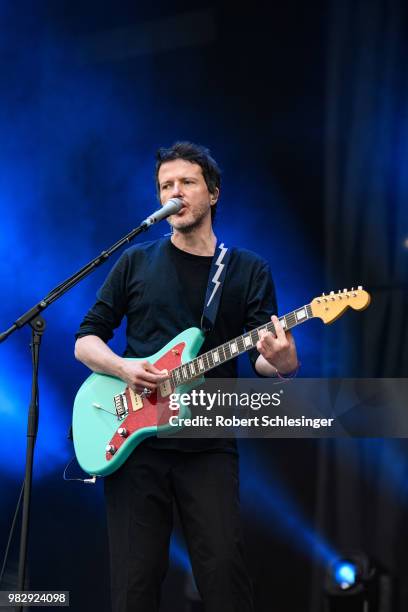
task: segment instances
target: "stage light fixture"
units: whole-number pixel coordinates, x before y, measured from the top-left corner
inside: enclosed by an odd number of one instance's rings
[[[380,564],[361,552],[346,552],[340,556],[327,567],[324,588],[324,612],[393,612],[393,597],[394,585],[389,574]]]
[[[349,561],[345,560],[340,560],[334,564],[333,569],[333,577],[335,582],[339,585],[341,589],[345,590],[351,587],[355,584],[357,576],[357,568],[355,564]]]

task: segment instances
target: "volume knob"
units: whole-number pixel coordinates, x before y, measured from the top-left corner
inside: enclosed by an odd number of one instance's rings
[[[112,455],[114,455],[116,451],[116,450],[115,446],[110,444],[111,445],[107,445],[105,451],[106,449],[106,452]]]
[[[122,427],[118,429],[117,432],[120,436],[124,438],[128,437],[129,433],[127,429]]]

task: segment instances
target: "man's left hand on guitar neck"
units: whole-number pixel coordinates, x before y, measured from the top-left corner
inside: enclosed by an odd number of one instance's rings
[[[256,347],[260,354],[255,365],[257,372],[262,376],[272,377],[279,375],[286,376],[294,372],[298,369],[298,361],[295,343],[292,335],[290,331],[284,331],[277,316],[273,315],[271,318],[276,332],[276,336],[271,332],[264,331],[260,334],[261,338],[257,343]]]

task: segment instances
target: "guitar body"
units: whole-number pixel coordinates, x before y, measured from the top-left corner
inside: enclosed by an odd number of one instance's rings
[[[150,395],[143,397],[134,394],[123,381],[108,375],[93,373],[82,384],[76,396],[73,411],[73,438],[76,457],[82,469],[91,475],[106,476],[112,473],[121,466],[139,443],[147,437],[175,429],[168,424],[170,416],[176,415],[183,417],[188,416],[188,409],[180,405],[178,410],[169,409],[169,394],[175,390],[164,392],[162,386]],[[133,361],[147,360],[158,368],[170,371],[196,357],[204,341],[204,336],[199,328],[189,328],[178,335],[159,351],[150,357],[129,359]],[[199,377],[193,384],[177,386],[177,393],[184,393],[203,380]],[[123,416],[119,416],[123,407],[122,401],[126,402]]]

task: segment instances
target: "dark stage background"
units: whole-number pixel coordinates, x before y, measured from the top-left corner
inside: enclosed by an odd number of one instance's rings
[[[303,377],[401,377],[407,375],[408,147],[407,8],[396,0],[254,3],[244,9],[233,3],[179,2],[80,2],[51,0],[33,3],[19,1],[0,4],[0,137],[0,270],[3,296],[0,317],[2,330],[53,287],[132,228],[157,207],[153,175],[155,150],[182,138],[208,145],[223,170],[222,194],[217,213],[216,233],[227,242],[254,250],[269,260],[276,285],[280,315],[304,304],[324,292],[362,284],[372,293],[372,305],[363,313],[349,312],[331,327],[314,320],[295,330]],[[406,440],[282,440],[248,440],[240,442],[243,519],[258,612],[321,611],[323,575],[327,563],[344,549],[359,549],[379,559],[400,581],[395,611],[408,609],[406,534],[408,451]],[[70,590],[72,610],[109,610],[108,562],[102,487],[63,482],[62,473],[73,452],[67,437],[73,399],[88,370],[73,359],[74,333],[113,260],[47,310],[41,361],[41,415],[35,465],[29,563],[31,588]],[[0,551],[4,550],[24,471],[26,416],[30,390],[29,331],[24,328],[0,348],[0,418],[2,457],[0,468]],[[172,543],[171,566],[163,590],[163,611],[188,610],[188,593],[194,593],[183,538],[178,524]],[[5,578],[12,585],[17,554],[16,537]],[[169,228],[164,222],[150,230],[148,240],[163,235]],[[123,348],[123,328],[111,345],[119,351]],[[252,375],[245,358],[240,363],[241,375]]]

